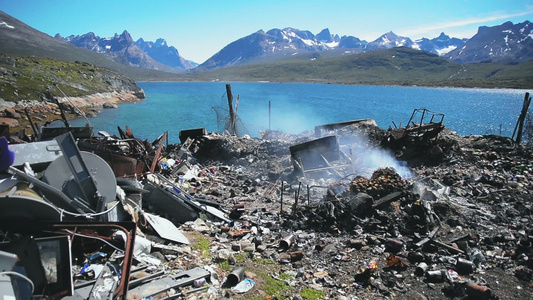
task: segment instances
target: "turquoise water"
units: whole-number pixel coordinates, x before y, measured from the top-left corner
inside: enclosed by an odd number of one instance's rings
[[[429,88],[421,87],[361,86],[295,83],[245,83],[235,82],[230,83],[235,101],[239,94],[238,114],[250,135],[256,137],[261,130],[272,129],[297,134],[307,130],[313,130],[316,125],[368,118],[375,119],[379,127],[386,129],[394,124],[405,125],[415,108],[426,108],[434,112],[443,113],[445,126],[463,135],[476,134],[499,134],[511,137],[523,103],[525,90],[489,89]],[[97,117],[90,119],[95,131],[102,130],[118,135],[117,127],[129,126],[137,138],[153,140],[165,131],[169,131],[169,143],[179,143],[179,131],[186,129],[206,128],[208,132],[218,131],[217,118],[213,106],[222,106],[227,109],[226,83],[218,82],[138,82],[139,86],[144,89],[147,97],[143,102],[122,104],[118,109],[105,109]],[[79,127],[85,121],[79,120],[72,124]],[[269,101],[272,106],[269,121]]]

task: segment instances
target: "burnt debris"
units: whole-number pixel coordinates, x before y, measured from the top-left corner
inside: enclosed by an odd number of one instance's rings
[[[404,129],[381,130],[372,120],[360,120],[317,126],[316,131],[294,135],[273,131],[265,131],[261,138],[239,137],[193,129],[180,132],[180,144],[168,145],[166,132],[152,142],[136,138],[128,127],[116,136],[102,131],[98,137],[75,137],[68,131],[48,140],[16,144],[2,138],[0,214],[1,254],[0,290],[3,296],[18,299],[42,298],[57,299],[149,299],[244,298],[253,289],[260,297],[299,299],[307,292],[314,291],[316,297],[344,299],[404,299],[410,297],[432,299],[524,299],[530,295],[533,281],[533,243],[531,194],[533,178],[532,150],[508,138],[497,136],[460,136],[444,127],[441,116],[423,109],[415,112]],[[278,290],[267,287],[270,281],[277,282]],[[419,123],[417,113],[423,114]]]

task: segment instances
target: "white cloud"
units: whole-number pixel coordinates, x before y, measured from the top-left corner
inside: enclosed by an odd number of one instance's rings
[[[462,27],[477,24],[483,24],[489,22],[501,20],[506,20],[510,18],[518,17],[533,14],[533,7],[528,7],[527,11],[515,14],[500,14],[491,16],[476,18],[465,19],[447,22],[444,23],[428,24],[414,28],[402,29],[398,29],[399,34],[403,36],[421,36],[428,33],[437,32],[441,32],[446,29]],[[471,30],[475,32],[476,28],[474,28]]]

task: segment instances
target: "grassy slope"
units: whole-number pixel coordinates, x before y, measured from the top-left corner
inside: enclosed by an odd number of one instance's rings
[[[124,77],[118,73],[110,70],[85,63],[78,63],[62,61],[48,58],[26,57],[14,57],[0,56],[0,67],[2,71],[0,75],[0,97],[7,101],[34,100],[38,100],[44,97],[55,96],[61,97],[64,95],[56,88],[58,87],[69,96],[80,96],[103,92],[111,92],[119,88],[118,83],[124,83],[125,87],[134,85],[133,81]],[[117,83],[116,85],[110,84],[111,80]]]
[[[195,75],[196,79],[207,80],[242,81],[319,82],[341,84],[407,85],[447,86],[466,87],[515,88],[533,88],[533,62],[516,65],[476,64],[459,64],[451,62],[432,54],[407,48],[396,48],[387,50],[330,58],[323,58],[316,54],[312,60],[308,55],[273,62],[221,69],[210,72]]]
[[[113,70],[137,80],[142,79],[156,79],[160,80],[179,77],[175,75],[155,70],[151,70],[143,69],[118,63],[106,58],[102,55],[70,44],[52,37],[29,26],[5,13],[0,10],[0,20],[5,22],[13,28],[3,27],[0,31],[0,54],[24,57],[46,57],[66,61],[73,62],[77,61],[90,63],[95,65]]]

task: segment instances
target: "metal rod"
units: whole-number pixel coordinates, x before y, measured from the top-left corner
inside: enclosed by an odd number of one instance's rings
[[[268,129],[271,130],[271,102],[269,99],[269,125]]]
[[[281,185],[281,191],[280,206],[280,217],[281,217],[283,210],[283,195],[284,187],[284,183],[282,180]]]
[[[58,85],[55,86],[58,88],[58,89],[64,96],[70,104],[78,110],[78,111],[86,121],[89,126],[91,129],[92,134],[94,134],[94,130],[93,132],[92,127],[93,129],[92,125],[84,112],[72,102],[68,96],[60,89]],[[59,101],[58,104],[59,106]]]
[[[310,203],[310,189],[309,185],[306,185],[307,189],[307,202],[309,206]]]

